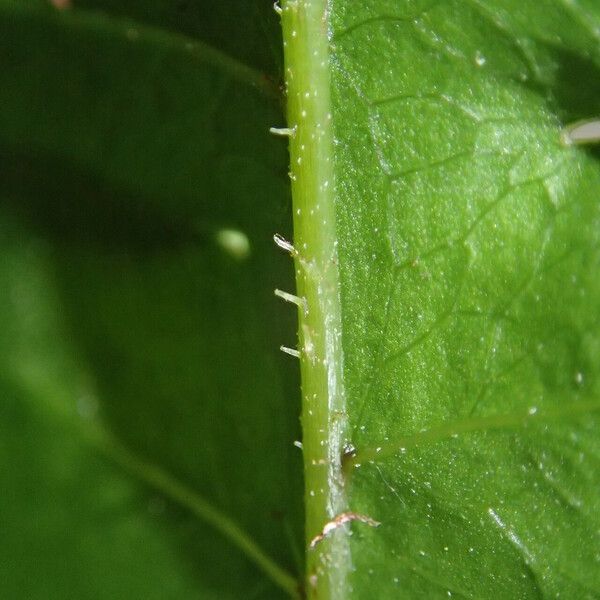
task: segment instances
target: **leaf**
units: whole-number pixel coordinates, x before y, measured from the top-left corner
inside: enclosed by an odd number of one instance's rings
[[[282,13],[291,151],[295,257],[298,281],[306,486],[306,593],[315,598],[598,597],[598,357],[598,153],[562,144],[563,126],[599,114],[598,7],[591,1],[546,0],[524,6],[511,0],[331,2],[287,0]],[[0,596],[36,598],[273,597],[299,594],[301,497],[295,364],[275,349],[293,341],[292,314],[276,304],[272,288],[291,290],[289,264],[272,247],[273,232],[290,239],[286,155],[266,129],[283,123],[278,95],[279,41],[269,3],[114,2],[110,0],[62,2],[0,0],[0,247],[0,388],[2,395],[1,511],[6,521],[0,559]]]
[[[286,2],[283,13],[289,124],[296,132],[291,144],[298,284],[308,308],[301,316],[304,438],[307,498],[308,585],[310,598],[597,598],[600,587],[599,532],[600,288],[597,275],[600,258],[599,164],[597,152],[563,145],[560,130],[571,121],[599,115],[600,13],[596,3],[553,0],[522,4],[510,0],[331,2]]]
[[[300,453],[291,443],[299,438],[296,364],[278,351],[279,344],[293,344],[295,324],[292,313],[273,296],[273,288],[291,289],[291,267],[271,242],[275,232],[290,236],[285,147],[268,135],[268,127],[283,122],[275,83],[266,68],[270,54],[258,35],[266,12],[255,2],[251,29],[205,6],[192,21],[173,3],[131,4],[111,14],[109,3],[86,3],[59,12],[46,2],[10,2],[0,2],[0,198],[0,377],[3,451],[1,457],[3,536],[0,575],[0,596],[8,598],[272,598],[296,593],[302,520]],[[230,39],[235,32],[235,54],[209,44]]]

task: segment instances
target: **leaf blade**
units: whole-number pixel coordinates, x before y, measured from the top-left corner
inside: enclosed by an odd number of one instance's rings
[[[560,130],[572,119],[591,118],[599,111],[597,94],[580,89],[582,81],[598,81],[597,10],[584,3],[545,2],[521,7],[511,2],[337,2],[330,4],[329,28],[335,176],[336,238],[339,258],[344,372],[350,427],[347,441],[355,455],[346,459],[347,508],[382,522],[377,530],[354,525],[349,540],[354,569],[349,572],[349,597],[556,597],[595,597],[598,489],[597,344],[599,290],[593,274],[598,263],[597,153],[563,147]],[[502,422],[513,429],[478,429]],[[557,414],[557,419],[534,421],[543,414]]]

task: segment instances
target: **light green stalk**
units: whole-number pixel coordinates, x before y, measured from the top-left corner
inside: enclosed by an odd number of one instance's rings
[[[303,405],[302,413],[306,492],[307,596],[322,600],[347,598],[347,576],[351,566],[346,527],[340,527],[311,549],[310,542],[330,520],[347,509],[341,465],[346,427],[346,408],[343,384],[343,365],[338,266],[337,261],[332,153],[333,141],[330,110],[327,5],[325,0],[288,0],[283,7],[282,16],[287,94],[288,126],[293,132],[290,139],[290,153],[294,222],[296,275],[298,294],[305,299],[305,307],[300,309],[299,328]]]

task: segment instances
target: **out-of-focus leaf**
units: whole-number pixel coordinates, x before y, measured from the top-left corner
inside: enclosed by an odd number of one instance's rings
[[[282,592],[241,548],[230,523],[255,545],[278,574],[280,587],[292,589],[303,562],[297,545],[302,529],[300,454],[291,443],[298,438],[298,398],[296,365],[277,350],[280,343],[294,344],[294,315],[273,296],[274,287],[291,287],[291,266],[271,243],[274,232],[289,235],[286,149],[267,133],[282,120],[277,88],[256,26],[243,30],[216,6],[198,5],[195,20],[179,16],[184,4],[158,2],[111,11],[108,3],[89,3],[60,11],[43,2],[4,2],[0,3],[0,246],[0,297],[3,454],[1,464],[3,526],[1,596],[15,598],[174,598],[275,597]],[[131,457],[132,473],[101,457],[83,431],[100,423]],[[173,500],[175,485],[183,485],[191,501],[198,498],[223,516],[216,529]],[[159,470],[169,480],[158,490],[147,482],[140,464]],[[247,3],[256,24],[274,31],[259,3]],[[236,38],[234,44],[216,49],[209,44]],[[278,48],[278,37],[265,34],[264,41]]]

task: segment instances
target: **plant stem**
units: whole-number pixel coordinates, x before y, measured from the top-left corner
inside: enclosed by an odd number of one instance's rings
[[[346,410],[343,383],[343,359],[341,343],[341,323],[335,218],[331,116],[329,90],[329,63],[326,0],[287,0],[282,13],[289,128],[295,132],[290,139],[290,151],[298,295],[304,298],[306,307],[299,310],[299,333],[303,404],[302,415],[305,470],[306,539],[307,543],[307,596],[323,600],[347,598],[347,576],[351,567],[347,527],[340,527],[312,549],[308,547],[311,540],[322,531],[325,524],[347,509],[341,464],[346,430]]]

